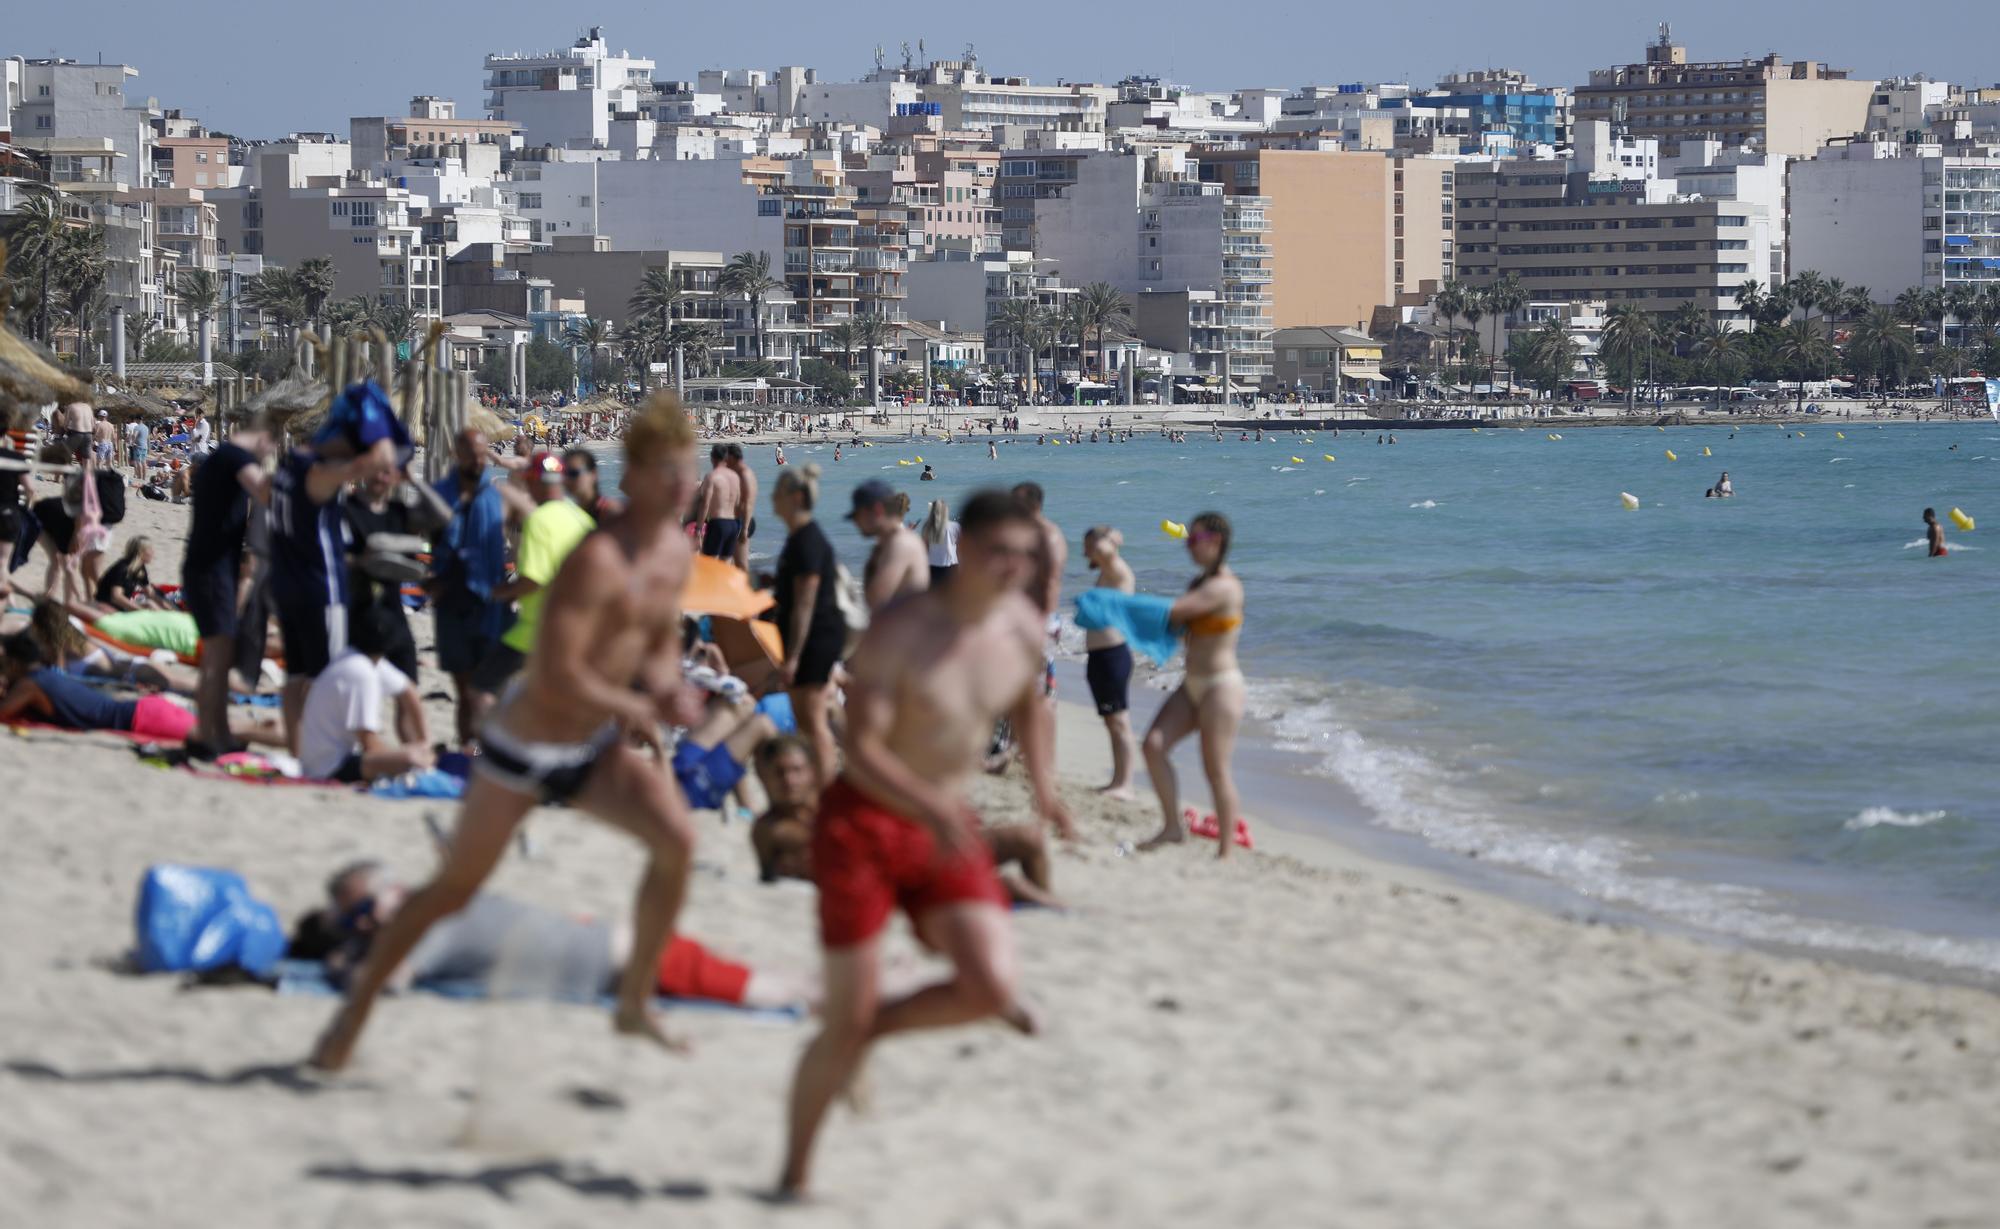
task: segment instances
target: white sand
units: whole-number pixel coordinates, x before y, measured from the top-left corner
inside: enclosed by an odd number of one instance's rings
[[[331,1000],[284,998],[254,989],[179,991],[173,978],[122,976],[106,967],[130,947],[135,885],[151,862],[233,866],[288,918],[311,905],[334,865],[369,852],[420,875],[429,857],[422,803],[204,781],[139,764],[129,749],[88,738],[0,736],[0,936],[0,1226],[848,1225],[1567,1226],[1993,1225],[2000,1173],[2000,1000],[1979,991],[1626,929],[1570,922],[1370,864],[1305,838],[1259,840],[1294,851],[1214,862],[1212,844],[1131,860],[1112,845],[1151,830],[1151,814],[1072,791],[1086,837],[1056,868],[1075,912],[1018,914],[1028,991],[1047,1016],[1048,1034],[1030,1041],[990,1025],[891,1042],[874,1055],[872,1113],[836,1113],[823,1142],[817,1208],[779,1213],[758,1202],[778,1163],[783,1094],[808,1028],[710,1014],[675,1016],[699,1053],[677,1059],[613,1037],[602,1014],[582,1007],[409,998],[384,1002],[348,1076],[322,1084],[295,1067],[332,1009]],[[810,890],[756,884],[743,828],[706,823],[685,929],[728,952],[781,968],[808,968],[815,954]],[[638,871],[636,847],[565,812],[534,818],[535,858],[509,857],[495,886],[569,911],[622,911]],[[1065,767],[1094,778],[1100,758],[1094,720],[1068,715]],[[982,783],[989,815],[1020,811],[1014,786]],[[171,524],[177,512],[134,500],[135,520]]]

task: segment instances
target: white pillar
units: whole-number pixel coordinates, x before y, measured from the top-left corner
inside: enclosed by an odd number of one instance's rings
[[[112,367],[114,375],[121,378],[125,375],[126,365],[126,345],[125,310],[123,306],[114,305],[111,310],[112,354]]]
[[[198,317],[198,343],[202,374],[202,383],[205,388],[214,383],[212,341],[210,318],[206,312]]]

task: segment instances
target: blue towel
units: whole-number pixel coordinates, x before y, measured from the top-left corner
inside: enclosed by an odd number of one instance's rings
[[[317,961],[283,959],[276,962],[279,994],[333,997],[343,993],[329,978],[325,965]],[[685,1011],[690,1010],[726,1012],[777,1021],[794,1022],[804,1019],[806,1013],[798,1007],[756,1008],[706,999],[673,998],[657,995],[654,1006],[663,1010]],[[480,1000],[490,998],[490,989],[484,982],[460,979],[440,979],[419,982],[413,987],[416,991],[459,1000]],[[594,1004],[609,1009],[616,1001],[610,996],[604,996]]]
[[[463,776],[455,776],[436,767],[398,777],[378,779],[369,789],[373,796],[395,799],[426,798],[441,799],[457,799],[463,797],[467,782]]]
[[[504,530],[505,508],[498,486],[505,476],[491,466],[481,473],[476,491],[464,507],[459,507],[460,479],[454,471],[434,485],[435,492],[454,509],[452,517],[438,537],[433,567],[438,577],[455,582],[483,601],[490,598],[493,588],[503,582],[507,546]]]
[[[342,437],[358,452],[365,452],[384,439],[391,440],[396,451],[398,466],[407,465],[414,451],[413,444],[405,426],[397,416],[386,392],[373,379],[350,384],[331,404],[325,419],[313,438],[317,445]]]
[[[1178,636],[1168,623],[1171,600],[1147,594],[1126,594],[1109,588],[1090,588],[1078,594],[1076,600],[1078,625],[1089,630],[1102,629],[1120,631],[1131,648],[1149,658],[1157,665],[1166,665],[1178,647]]]

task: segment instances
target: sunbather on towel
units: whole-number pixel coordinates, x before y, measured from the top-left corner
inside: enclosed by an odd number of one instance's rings
[[[27,631],[36,642],[48,663],[80,678],[104,678],[135,687],[192,694],[196,680],[195,672],[183,666],[166,666],[89,640],[62,603],[45,597],[34,604]]]
[[[99,690],[51,664],[32,635],[18,632],[6,639],[0,673],[0,722],[37,721],[76,730],[125,732],[167,743],[182,743],[194,725],[193,713],[165,696],[149,695],[124,700]],[[233,734],[243,740],[282,745],[281,733],[273,724],[233,724]]]
[[[574,919],[490,892],[480,892],[459,912],[440,921],[427,932],[390,980],[398,991],[423,981],[502,983],[516,994],[531,985],[555,998],[593,1001],[615,993],[632,942],[629,926],[596,920]],[[819,997],[813,981],[758,969],[723,958],[687,936],[675,934],[658,964],[657,990],[667,996],[710,1000],[756,1008],[809,1007]],[[360,861],[341,869],[327,884],[333,928],[346,944],[328,963],[337,980],[363,957],[375,931],[398,909],[408,890],[376,861]]]

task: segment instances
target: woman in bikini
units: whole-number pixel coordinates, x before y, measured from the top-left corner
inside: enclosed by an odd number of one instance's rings
[[[1191,733],[1199,731],[1203,765],[1210,787],[1220,831],[1218,856],[1228,856],[1240,811],[1230,764],[1245,703],[1245,681],[1236,658],[1246,596],[1239,578],[1225,565],[1231,538],[1230,523],[1218,513],[1203,513],[1188,525],[1188,553],[1203,571],[1170,609],[1169,624],[1186,632],[1186,669],[1183,683],[1162,706],[1143,742],[1143,753],[1162,808],[1163,829],[1139,847],[1144,850],[1185,841],[1188,834],[1181,815],[1177,779],[1170,758],[1173,748]]]

